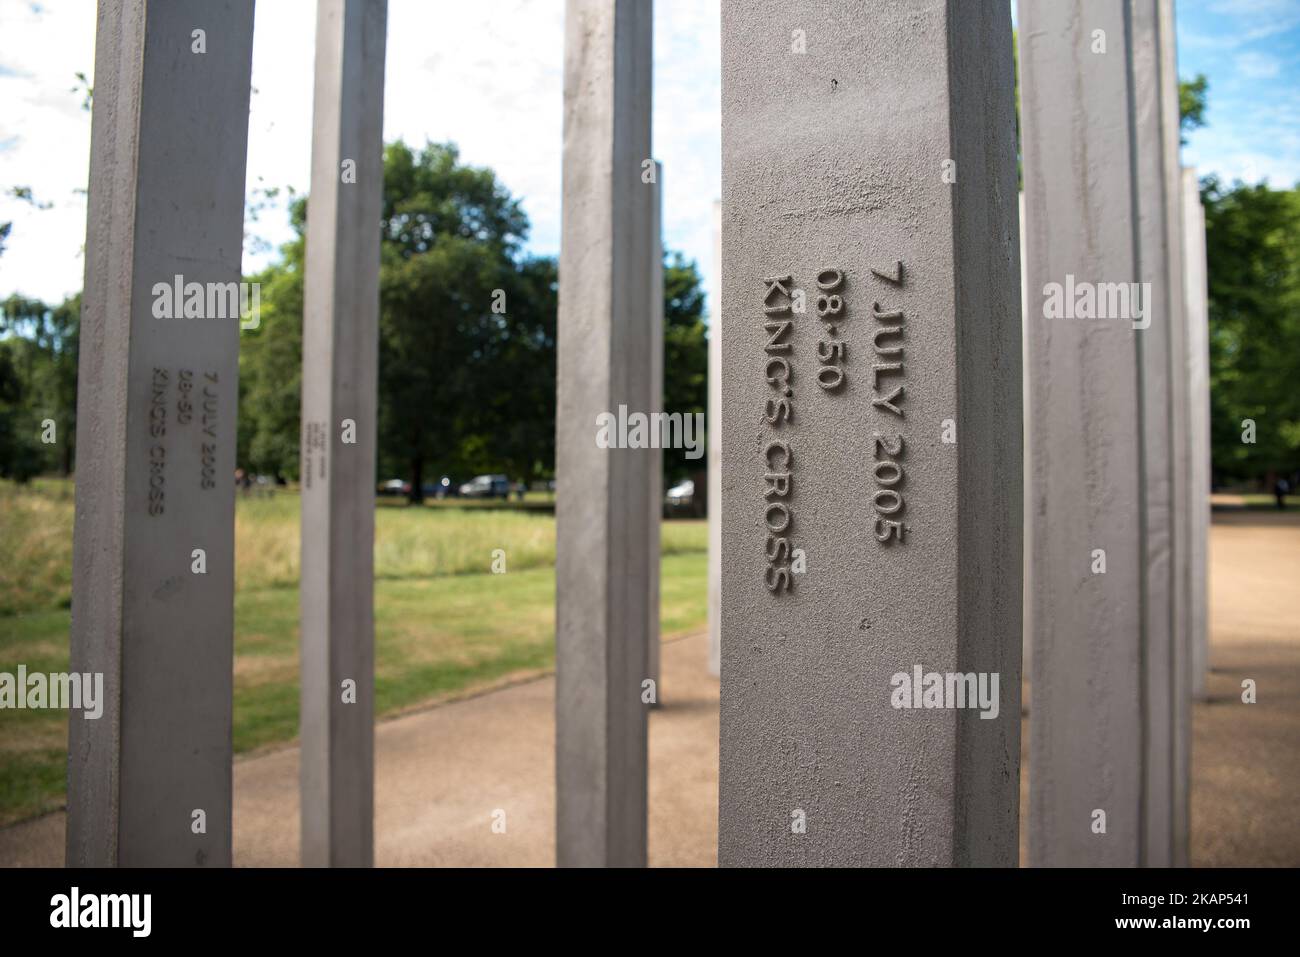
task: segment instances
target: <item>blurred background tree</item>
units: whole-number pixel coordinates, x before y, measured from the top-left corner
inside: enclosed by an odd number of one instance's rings
[[[77,349],[81,304],[80,293],[55,306],[13,295],[0,304],[0,476],[23,482],[42,473],[71,474],[74,467],[76,404]]]
[[[553,475],[555,420],[556,320],[558,277],[555,259],[521,254],[530,227],[525,213],[491,170],[463,165],[454,144],[428,144],[419,152],[398,141],[386,147],[381,243],[378,477],[403,477],[410,485],[410,500],[417,501],[446,474],[455,483],[481,473],[504,473],[512,480],[535,481]],[[251,280],[263,283],[261,327],[244,333],[241,348],[241,404],[238,462],[252,471],[293,479],[297,476],[304,240],[309,203],[302,197],[291,206],[295,238],[283,247],[281,260]],[[677,254],[665,266],[665,406],[670,411],[705,411],[707,350],[703,320],[704,294],[697,269]],[[665,455],[669,480],[690,470],[682,452]]]
[[[1292,475],[1300,466],[1300,190],[1274,190],[1266,184],[1224,184],[1210,175],[1202,180],[1202,200],[1205,206],[1209,289],[1212,455],[1216,484],[1255,480],[1270,483],[1275,474]],[[1243,440],[1247,418],[1254,423],[1253,442]]]

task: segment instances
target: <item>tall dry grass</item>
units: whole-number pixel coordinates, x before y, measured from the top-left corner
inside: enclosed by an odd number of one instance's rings
[[[376,509],[375,573],[377,579],[416,579],[491,572],[495,549],[502,549],[508,571],[554,566],[555,556],[555,521],[549,513],[512,508],[461,508],[444,503],[422,507],[386,506]],[[0,616],[70,605],[73,510],[73,493],[71,481],[39,480],[26,487],[0,481]],[[296,586],[299,574],[299,497],[295,492],[281,491],[265,495],[240,496],[237,500],[235,531],[236,588],[240,590]],[[662,525],[662,551],[666,555],[706,551],[707,527],[703,521],[671,521]]]

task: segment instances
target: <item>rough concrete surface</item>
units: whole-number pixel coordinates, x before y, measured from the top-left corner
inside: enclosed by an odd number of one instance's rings
[[[1033,647],[1034,761],[1032,847],[1033,863],[1124,866],[1138,863],[1142,777],[1141,732],[1141,495],[1139,397],[1140,332],[1122,318],[1092,321],[1046,316],[1044,289],[1053,284],[1136,281],[1137,258],[1130,215],[1134,200],[1130,129],[1117,105],[1128,97],[1124,13],[1122,0],[1021,0],[1019,7],[1026,249],[1026,430],[1032,454],[1026,491],[1031,502],[1026,565],[1027,634]],[[1108,841],[1091,841],[1092,810],[1106,811]],[[1093,29],[1105,30],[1112,42],[1105,57],[1089,52]]]
[[[74,529],[71,670],[103,673],[109,693],[101,720],[70,723],[68,862],[87,865],[220,866],[230,861],[234,534],[234,484],[240,316],[239,295],[253,21],[253,0],[143,2],[107,0],[99,5],[77,415],[78,491]],[[191,30],[206,23],[207,53],[192,53]],[[191,826],[202,814],[206,827],[198,833]],[[235,303],[220,293],[235,289]]]
[[[1208,639],[1208,586],[1206,578],[1208,556],[1209,498],[1211,491],[1210,387],[1209,378],[1208,277],[1204,209],[1200,199],[1198,178],[1194,168],[1183,168],[1183,201],[1185,310],[1187,359],[1189,456],[1189,502],[1201,504],[1189,509],[1190,528],[1188,541],[1190,594],[1189,630],[1192,694],[1198,698],[1205,694]]]
[[[373,861],[373,738],[374,636],[373,595],[378,352],[380,231],[383,177],[382,109],[387,11],[387,0],[323,0],[318,4],[312,158],[312,214],[307,224],[302,363],[301,620],[301,695],[303,864],[315,866],[369,866]],[[342,690],[348,680],[356,692],[349,701]],[[351,438],[344,435],[344,421],[353,422]],[[355,176],[344,177],[347,162],[352,162]]]
[[[1021,637],[1021,353],[1010,7],[934,0],[890,7],[867,3],[853,17],[823,0],[766,0],[722,7],[722,482],[723,486],[721,862],[730,865],[1015,865]],[[986,720],[973,709],[893,708],[893,675],[922,672],[1000,675],[1000,711]],[[805,32],[811,55],[789,55],[792,26]]]
[[[1150,285],[1150,326],[1140,336],[1142,451],[1145,552],[1143,663],[1143,816],[1141,864],[1168,867],[1186,862],[1188,701],[1190,694],[1190,669],[1185,641],[1186,581],[1182,536],[1185,525],[1185,436],[1182,432],[1185,384],[1181,322],[1183,287],[1181,276],[1181,180],[1177,168],[1177,109],[1170,0],[1131,0],[1133,131],[1133,159],[1139,280]]]
[[[563,200],[558,305],[556,448],[557,503],[556,627],[558,736],[555,763],[560,797],[557,808],[561,865],[646,863],[646,711],[641,698],[648,660],[649,530],[652,457],[650,449],[599,447],[595,439],[598,415],[648,411],[651,398],[649,257],[655,188],[641,177],[651,159],[652,6],[635,0],[568,0],[565,17]]]

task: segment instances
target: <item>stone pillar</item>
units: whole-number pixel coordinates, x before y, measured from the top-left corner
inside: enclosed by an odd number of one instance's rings
[[[708,352],[708,512],[708,625],[709,629],[708,672],[717,677],[720,673],[721,651],[721,617],[722,533],[721,510],[722,500],[721,443],[721,335],[722,331],[721,308],[721,201],[715,201],[713,209],[714,249]]]
[[[1187,867],[1189,858],[1193,676],[1192,671],[1192,565],[1193,519],[1190,495],[1191,463],[1189,375],[1184,267],[1183,184],[1180,156],[1181,134],[1174,0],[1158,0],[1157,18],[1160,52],[1161,133],[1163,139],[1164,199],[1167,246],[1167,285],[1170,308],[1170,368],[1174,472],[1172,485],[1175,523],[1173,560],[1173,731],[1174,737],[1170,857],[1171,866]]]
[[[661,688],[661,636],[660,617],[661,589],[660,579],[662,555],[661,538],[664,492],[663,487],[662,448],[650,449],[649,479],[648,579],[647,677],[655,682],[655,705],[659,703]],[[662,226],[663,164],[657,160],[654,165],[655,177],[650,230],[649,286],[650,294],[649,304],[650,410],[657,413],[663,411],[664,361],[664,288]]]
[[[371,866],[373,862],[373,750],[374,674],[373,571],[380,237],[383,180],[382,127],[387,0],[318,0],[311,189],[308,211],[304,298],[301,463],[301,858],[304,866]]]
[[[1185,855],[1188,731],[1185,672],[1178,634],[1188,581],[1178,565],[1181,441],[1176,399],[1185,383],[1173,360],[1181,355],[1181,280],[1171,264],[1170,158],[1177,159],[1176,82],[1172,80],[1172,19],[1164,0],[1021,0],[1022,126],[1030,298],[1042,293],[1041,313],[1031,306],[1028,323],[1033,515],[1031,621],[1033,640],[1030,858],[1033,865],[1170,866]]]
[[[69,742],[67,862],[70,866],[228,866],[231,861],[231,725],[233,653],[234,487],[242,234],[253,21],[253,0],[101,0],[98,11],[84,296],[79,367],[71,671],[103,674],[104,709],[96,721],[71,714]]]
[[[1022,153],[1025,196],[1029,408],[1026,425],[1032,451],[1029,625],[1034,647],[1031,691],[1029,852],[1031,865],[1135,866],[1139,861],[1142,787],[1142,502],[1139,338],[1134,319],[1075,318],[1073,289],[1079,284],[1131,284],[1138,278],[1133,222],[1136,197],[1131,165],[1133,142],[1124,105],[1130,98],[1125,0],[1019,0]]]
[[[1208,543],[1211,483],[1208,299],[1204,209],[1200,199],[1198,179],[1194,168],[1183,168],[1184,282],[1185,286],[1189,413],[1189,506],[1190,524],[1189,541],[1191,678],[1194,698],[1204,698],[1208,663]]]
[[[648,250],[654,193],[650,177],[652,6],[640,0],[568,0],[566,7],[563,192],[558,329],[557,488],[557,862],[562,866],[642,866],[646,860],[647,806],[647,722],[642,696],[647,661],[648,529],[651,460],[645,449],[601,448],[596,442],[599,415],[646,411],[650,402]]]
[[[1185,861],[1190,715],[1190,663],[1187,659],[1186,471],[1187,467],[1185,352],[1182,327],[1181,231],[1181,175],[1178,164],[1178,116],[1172,0],[1132,0],[1131,17],[1136,193],[1139,281],[1150,286],[1148,326],[1140,336],[1145,524],[1144,664],[1145,668],[1144,761],[1146,810],[1141,863],[1147,866],[1176,866]]]
[[[1006,5],[916,2],[902,15],[868,3],[848,17],[827,2],[759,0],[722,8],[723,316],[723,607],[719,860],[722,865],[1006,865],[1017,861],[1021,624],[1021,358],[1011,22]],[[967,673],[988,706],[926,708],[965,699]],[[791,24],[803,31],[806,54],[791,49]],[[794,571],[793,549],[806,553],[806,572]]]
[[[1022,564],[1024,585],[1022,600],[1022,690],[1032,674],[1033,633],[1032,620],[1033,571],[1032,567],[1034,534],[1033,527],[1033,432],[1030,426],[1033,408],[1030,375],[1033,359],[1031,352],[1030,308],[1041,311],[1041,294],[1035,293],[1031,299],[1029,281],[1030,277],[1026,244],[1028,235],[1025,218],[1025,195],[1022,189],[1018,196],[1018,219],[1020,232],[1021,282],[1022,367],[1026,371],[1022,378],[1022,400],[1024,412],[1023,435],[1022,478],[1025,492],[1022,505],[1024,546]]]

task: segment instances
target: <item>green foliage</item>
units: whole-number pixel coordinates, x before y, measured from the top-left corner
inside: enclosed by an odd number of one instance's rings
[[[527,216],[490,170],[462,165],[455,146],[430,144],[417,152],[400,141],[386,147],[381,245],[377,477],[408,479],[415,500],[421,488],[447,474],[457,481],[482,473],[503,473],[529,482],[553,474],[558,266],[552,258],[527,258],[518,251],[528,232]],[[253,279],[262,283],[261,327],[242,333],[241,396],[238,461],[254,472],[297,477],[306,200],[298,200],[291,209],[297,237],[283,248],[283,260]],[[675,255],[665,263],[665,404],[667,411],[704,412],[707,404],[707,360],[701,279],[694,265]],[[703,466],[678,451],[664,455],[669,480]]]
[[[77,71],[74,75],[77,82],[74,86],[70,88],[69,92],[80,95],[82,99],[80,107],[84,112],[90,112],[93,104],[93,88],[87,75],[83,72]]]
[[[14,186],[9,191],[9,195],[18,200],[25,202],[38,210],[47,210],[53,207],[53,203],[49,201],[43,201],[37,200],[31,188],[26,186]]]
[[[678,253],[667,257],[664,266],[665,326],[664,359],[664,411],[686,414],[707,413],[708,374],[707,329],[704,323],[705,292],[696,265]],[[706,468],[706,459],[686,459],[686,449],[666,449],[663,454],[665,487],[679,479]]]
[[[513,477],[532,477],[542,466],[542,441],[535,454],[518,439],[543,432],[541,411],[514,399],[511,374],[526,354],[529,336],[545,335],[537,320],[538,297],[550,307],[546,275],[518,269],[514,257],[529,228],[526,216],[490,170],[461,165],[455,146],[430,144],[417,154],[400,141],[386,147],[382,230],[379,413],[380,461],[411,481],[413,499],[420,499],[422,486],[444,472],[463,477],[466,471],[510,471]],[[513,419],[525,418],[532,429],[515,430]],[[511,453],[504,452],[504,432],[514,439]]]
[[[1198,74],[1192,81],[1180,81],[1179,88],[1180,128],[1182,136],[1181,143],[1186,144],[1186,134],[1205,125],[1204,115],[1207,105],[1208,80],[1204,74]]]
[[[0,361],[0,476],[25,481],[42,472],[57,470],[69,475],[74,461],[76,406],[77,351],[81,298],[79,294],[54,307],[15,295],[0,303]],[[53,423],[53,442],[44,442],[47,419]]]
[[[1202,181],[1209,277],[1212,443],[1214,468],[1219,481],[1262,477],[1271,472],[1291,473],[1300,466],[1300,189],[1274,190],[1265,184],[1225,186],[1212,176]],[[1255,443],[1242,442],[1243,419],[1253,419],[1256,425]]]
[[[240,369],[240,398],[237,444],[237,462],[254,473],[276,475],[292,481],[298,477],[303,297],[305,201],[299,199],[291,209],[291,219],[299,235],[282,248],[283,260],[250,279],[261,284],[259,327],[241,332]]]

